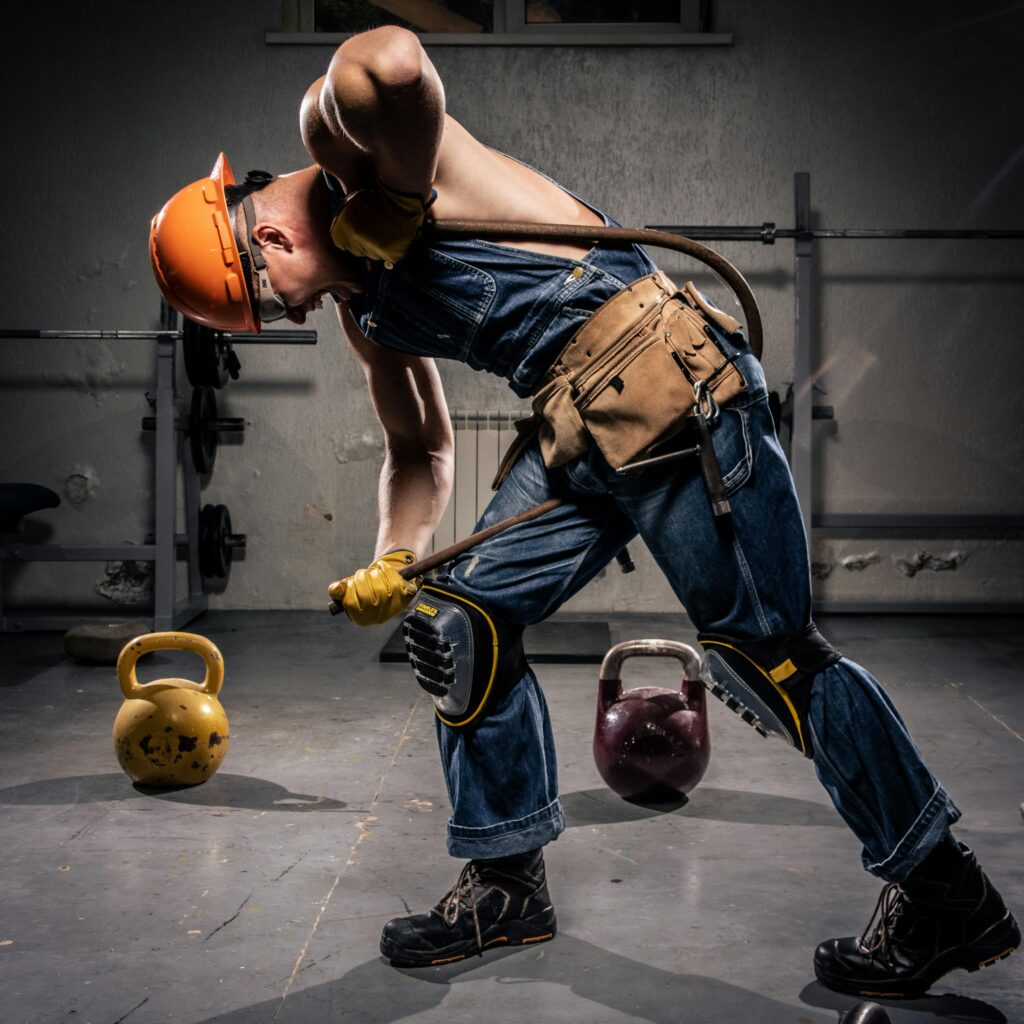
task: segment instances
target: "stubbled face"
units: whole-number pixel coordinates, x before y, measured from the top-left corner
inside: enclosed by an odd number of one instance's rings
[[[240,203],[236,231],[238,237],[245,239],[247,228],[251,228],[251,236],[258,244],[266,261],[272,288],[287,306],[287,319],[301,325],[313,310],[321,308],[324,297],[330,295],[342,301],[363,291],[367,274],[367,262],[335,247],[330,235],[331,202],[318,167],[314,165],[279,177],[264,190],[253,194],[255,225],[247,225]]]
[[[288,306],[287,319],[296,324],[304,323],[309,313],[322,307],[324,297],[330,295],[342,302],[363,290],[366,273],[365,262],[318,240],[301,240],[288,245],[264,245],[263,252],[274,289]]]

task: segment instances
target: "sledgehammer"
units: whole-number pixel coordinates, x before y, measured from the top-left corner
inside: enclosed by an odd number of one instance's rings
[[[559,507],[565,503],[563,499],[551,498],[515,515],[499,521],[465,538],[399,570],[399,574],[407,580],[416,578],[442,565],[487,539],[512,527],[527,522]],[[338,615],[344,608],[337,602],[331,602],[328,608],[332,615]]]

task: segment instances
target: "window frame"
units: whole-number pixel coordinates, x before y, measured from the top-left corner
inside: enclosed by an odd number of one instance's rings
[[[485,33],[418,33],[423,46],[456,45],[497,46],[643,46],[732,45],[732,33],[717,33],[700,30],[702,0],[679,0],[680,16],[678,22],[640,23],[526,23],[526,0],[494,0],[494,31]],[[282,31],[265,33],[267,44],[316,45],[336,46],[355,34],[315,31],[315,0],[282,0]]]

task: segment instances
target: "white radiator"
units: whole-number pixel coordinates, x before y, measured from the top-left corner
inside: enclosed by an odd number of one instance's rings
[[[528,409],[502,412],[451,412],[455,443],[455,460],[453,489],[451,499],[433,537],[432,550],[443,548],[469,535],[493,494],[491,487],[499,462],[515,435],[513,422],[530,414]]]

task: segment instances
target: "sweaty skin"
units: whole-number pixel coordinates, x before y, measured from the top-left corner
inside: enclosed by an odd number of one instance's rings
[[[398,27],[384,27],[350,38],[337,49],[325,74],[310,85],[301,104],[300,121],[303,142],[316,164],[330,172],[348,192],[372,184],[376,179],[397,190],[429,197],[432,187],[438,193],[430,214],[437,219],[495,220],[601,225],[600,218],[553,182],[479,142],[445,110],[444,90],[436,71],[414,34]],[[452,431],[439,376],[431,359],[408,356],[373,345],[357,326],[344,301],[337,306],[341,329],[363,366],[370,393],[385,434],[385,458],[378,491],[380,521],[374,557],[401,547],[422,556],[450,496],[453,458]],[[511,241],[506,244],[553,255],[579,257],[586,247],[558,244]]]

